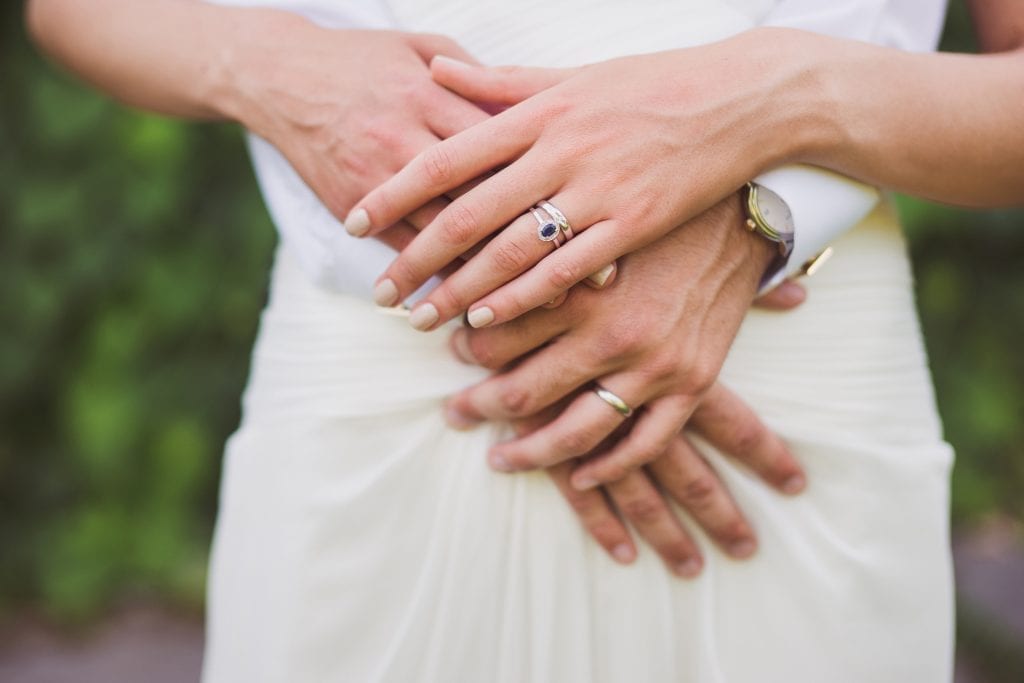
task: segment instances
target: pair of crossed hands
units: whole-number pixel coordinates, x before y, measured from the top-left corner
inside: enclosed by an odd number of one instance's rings
[[[465,430],[484,420],[511,420],[517,437],[489,449],[490,466],[506,473],[545,467],[590,534],[619,562],[630,563],[638,551],[625,521],[653,546],[674,574],[692,579],[703,567],[701,550],[669,503],[676,501],[725,553],[740,560],[757,550],[753,527],[683,430],[684,426],[785,494],[799,493],[805,486],[805,474],[784,443],[736,396],[715,379],[774,252],[772,244],[746,230],[738,187],[762,170],[759,145],[746,122],[771,120],[753,105],[762,82],[747,75],[737,56],[756,60],[755,43],[742,36],[709,46],[613,60],[576,69],[483,68],[449,38],[385,31],[333,30],[298,23],[248,81],[250,108],[241,123],[276,146],[351,233],[384,241],[399,253],[375,286],[375,297],[382,306],[398,304],[436,273],[445,280],[413,308],[410,320],[425,331],[465,314],[473,326],[455,330],[450,345],[457,358],[495,371],[488,379],[448,399],[444,410],[449,424]],[[538,239],[529,206],[547,198],[569,217],[577,236],[556,250]],[[791,282],[761,298],[757,304],[779,310],[799,305],[805,293]],[[638,410],[627,420],[591,391],[597,380]],[[602,286],[575,286],[610,263],[617,268]]]

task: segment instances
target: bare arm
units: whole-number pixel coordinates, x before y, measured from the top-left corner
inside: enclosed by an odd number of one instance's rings
[[[226,80],[233,53],[232,46],[242,18],[249,30],[268,31],[275,23],[290,20],[287,14],[263,9],[232,10],[192,0],[151,0],[144,2],[117,0],[29,0],[25,6],[29,31],[39,45],[56,60],[107,93],[130,105],[165,114],[198,118],[225,118],[229,109]]]
[[[902,53],[856,43],[837,43],[806,35],[807,62],[814,65],[818,83],[830,93],[828,118],[820,119],[815,143],[796,154],[798,159],[825,166],[880,185],[943,202],[973,206],[996,206],[1022,202],[1024,191],[1024,65],[1024,4],[1007,0],[989,0],[971,3],[982,48],[996,52],[988,55],[923,55]]]

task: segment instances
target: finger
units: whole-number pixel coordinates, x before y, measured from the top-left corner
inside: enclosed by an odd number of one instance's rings
[[[800,464],[781,439],[767,427],[745,402],[721,384],[716,382],[706,394],[694,413],[689,425],[720,451],[740,461],[782,492],[789,494],[799,493],[806,487],[806,476]]]
[[[783,311],[795,308],[806,300],[806,289],[801,285],[790,280],[785,280],[774,288],[755,299],[754,305],[766,309]]]
[[[367,236],[385,228],[416,208],[441,195],[514,159],[527,150],[535,137],[528,113],[517,107],[493,117],[423,151],[400,171],[357,203],[345,220],[346,229],[355,236]],[[508,195],[515,197],[517,186],[499,182],[497,187],[506,187]],[[536,176],[530,186],[538,181]]]
[[[648,467],[663,489],[685,508],[715,543],[731,556],[738,559],[747,558],[755,552],[757,545],[754,533],[742,512],[719,478],[709,465],[684,437],[678,436],[672,442],[664,455]]]
[[[637,552],[629,531],[612,509],[602,491],[596,490],[583,492],[573,489],[568,483],[573,464],[567,462],[548,469],[548,473],[579,519],[585,529],[609,554],[616,561],[623,564],[629,564],[635,559]]]
[[[666,502],[662,494],[652,483],[642,469],[631,473],[624,479],[606,487],[616,507],[633,527],[658,553],[672,572],[683,578],[694,578],[701,570],[703,563],[698,547]],[[601,489],[595,489],[589,493],[596,493]]]
[[[578,348],[570,337],[560,337],[538,352],[529,356],[513,368],[505,372],[491,377],[453,396],[450,402],[453,408],[460,411],[469,419],[513,419],[534,413],[558,401],[603,373],[604,367],[588,357],[587,350]],[[539,329],[536,333],[524,330],[524,346],[542,336],[555,337],[561,330],[558,312],[541,309],[530,318]],[[491,357],[487,354],[495,353],[487,344],[475,342],[473,336],[468,336],[472,357],[482,356],[491,365],[495,365],[515,351],[514,342],[499,351],[502,355]],[[593,410],[599,405],[592,405],[589,413],[601,418],[613,417],[605,404],[605,410]],[[586,448],[571,455],[581,455],[595,447],[601,439],[597,438]],[[567,459],[570,454],[542,462],[548,464]],[[612,428],[623,421],[620,415],[618,420],[609,421]]]
[[[589,460],[578,468],[573,477],[572,484],[583,491],[601,484],[620,480],[630,472],[652,461],[663,453],[689,417],[697,400],[688,397],[672,396],[651,401],[638,416],[628,435],[607,452]]]
[[[430,65],[432,76],[436,82],[472,101],[506,105],[514,105],[566,79],[578,70],[567,68],[544,68],[513,66],[486,67],[478,66],[441,55],[431,61]]]
[[[539,311],[533,315],[524,317],[507,325],[481,330],[461,327],[454,331],[450,338],[450,346],[457,357],[464,362],[485,367],[494,370],[505,366],[521,356],[540,347],[566,331],[570,323],[563,316],[556,313],[546,314],[546,311]],[[539,372],[544,372],[547,368],[538,368]],[[473,399],[467,398],[471,404]]]
[[[396,251],[400,251],[406,247],[415,237],[418,233],[417,229],[404,220],[381,233],[376,238]]]
[[[544,258],[531,268],[468,306],[470,312],[486,308],[487,312],[483,319],[489,319],[491,324],[504,323],[550,300],[591,275],[610,268],[618,257],[638,248],[634,238],[626,234],[615,220],[605,220],[592,225],[569,242]]]
[[[582,391],[559,416],[544,427],[525,437],[497,444],[491,448],[488,454],[489,463],[496,470],[510,472],[545,467],[573,458],[579,457],[593,450],[628,418],[602,400],[594,391]],[[633,398],[647,391],[641,376],[617,375],[614,391],[630,405],[639,406],[643,401]],[[531,387],[523,386],[516,389],[518,393],[507,394],[517,400],[524,395],[528,401],[532,396]],[[552,347],[562,343],[560,338]],[[505,409],[519,407],[513,404]]]
[[[490,118],[490,114],[484,111],[474,104],[442,88],[438,88],[429,95],[424,105],[424,114],[427,125],[439,138],[443,139],[451,137],[469,128]]]
[[[416,290],[442,267],[479,242],[525,213],[529,207],[521,197],[547,197],[549,179],[544,177],[543,164],[534,163],[536,154],[530,152],[497,175],[479,184],[448,205],[434,221],[424,229],[416,240],[389,265],[377,282],[390,280],[401,299]],[[429,329],[441,319],[438,314],[430,323],[417,329]],[[518,188],[513,192],[503,193],[505,187]],[[554,292],[551,296],[536,305],[543,303],[561,292]],[[495,180],[500,177],[501,181],[495,184]]]
[[[412,212],[405,217],[405,221],[415,229],[414,237],[435,219],[449,203],[448,198],[437,198]]]
[[[432,306],[433,328],[463,313],[470,304],[531,268],[565,242],[566,235],[574,235],[573,239],[584,232],[594,218],[587,208],[594,204],[584,196],[572,192],[556,195],[550,202],[572,218],[571,232],[563,232],[547,212],[538,208],[530,208],[493,237],[487,244],[454,275],[435,288],[418,306]],[[473,308],[467,320],[474,327],[482,327],[490,324],[491,309],[485,306]],[[406,270],[421,270],[420,266],[410,265],[420,254],[417,244],[397,259],[406,259],[403,265],[394,264],[399,274]],[[432,258],[432,264],[438,263],[449,255],[445,252]],[[438,245],[427,245],[433,250]],[[469,201],[467,196],[460,201]]]

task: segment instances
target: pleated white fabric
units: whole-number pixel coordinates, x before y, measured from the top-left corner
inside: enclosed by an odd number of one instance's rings
[[[583,532],[545,474],[500,475],[487,469],[483,453],[503,432],[492,426],[461,434],[445,428],[440,412],[441,399],[483,375],[453,360],[446,348],[446,330],[424,335],[360,300],[310,286],[286,250],[279,253],[244,403],[244,422],[227,449],[209,595],[209,642],[204,680],[208,683],[235,681],[499,681],[888,682],[949,680],[953,612],[946,522],[950,449],[942,442],[909,289],[910,277],[895,220],[883,208],[838,244],[837,255],[811,284],[808,302],[793,314],[750,313],[731,353],[723,376],[788,442],[809,470],[810,488],[796,499],[784,499],[710,449],[704,449],[756,527],[762,545],[754,560],[734,563],[706,544],[707,567],[692,583],[670,577],[648,547],[633,567],[617,567]]]
[[[951,450],[943,443],[911,294],[911,279],[898,226],[889,208],[883,205],[836,245],[837,254],[811,282],[808,302],[790,314],[751,311],[727,360],[722,380],[741,394],[792,447],[809,471],[810,487],[801,497],[783,498],[703,443],[704,449],[757,529],[761,549],[749,562],[732,562],[704,541],[706,568],[694,582],[672,578],[646,546],[634,566],[618,567],[587,536],[544,473],[503,475],[488,470],[484,457],[488,445],[506,435],[499,425],[460,434],[445,427],[440,410],[442,398],[483,377],[482,371],[456,363],[446,348],[447,329],[424,335],[358,297],[330,293],[309,283],[286,248],[279,250],[244,402],[244,421],[227,448],[210,580],[206,682],[476,682],[900,683],[950,680],[952,652],[952,595],[947,520]],[[388,4],[404,28],[450,34],[488,62],[563,64],[681,45],[680,33],[699,43],[749,27],[769,2],[537,2],[429,2],[396,0]]]

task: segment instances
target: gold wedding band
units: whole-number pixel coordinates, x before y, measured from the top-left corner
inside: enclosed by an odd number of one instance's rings
[[[614,409],[625,418],[629,418],[633,414],[633,410],[622,398],[598,384],[596,384],[593,390],[597,396]]]

